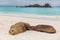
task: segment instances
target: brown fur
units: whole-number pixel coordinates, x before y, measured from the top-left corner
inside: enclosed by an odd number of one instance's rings
[[[20,23],[17,23],[11,26],[10,31],[9,29],[9,34],[14,35],[21,33],[27,30],[27,26],[28,28],[30,25],[30,24],[22,22],[18,22]]]
[[[31,27],[29,23],[20,22],[18,23],[17,23],[11,26],[10,31],[9,29],[9,34],[14,35],[24,32],[28,30],[32,30],[40,32],[52,33],[56,33],[56,30],[52,27],[54,26],[46,25],[42,25],[32,26]]]
[[[52,27],[54,26],[46,25],[38,25],[31,30],[33,30],[42,32],[51,33],[56,33],[56,30]]]

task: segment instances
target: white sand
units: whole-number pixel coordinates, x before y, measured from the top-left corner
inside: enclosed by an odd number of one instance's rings
[[[45,16],[37,15],[29,14],[31,15],[25,14],[0,14],[0,40],[60,40],[60,16]],[[30,25],[35,25],[42,24],[51,25],[55,28],[57,32],[55,34],[51,34],[39,32],[33,31],[27,31],[23,33],[21,33],[17,35],[13,36],[11,34],[10,36],[8,32],[10,27],[10,26],[18,22],[26,22],[32,24]]]

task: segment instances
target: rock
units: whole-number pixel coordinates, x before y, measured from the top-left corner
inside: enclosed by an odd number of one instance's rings
[[[20,23],[13,24],[10,29],[9,32],[9,34],[14,35],[24,32],[28,29],[26,28],[30,26],[30,24],[22,22],[18,22]]]
[[[36,4],[24,6],[22,7],[36,7],[47,8],[51,8],[52,6],[48,3],[44,4],[43,6],[39,4]]]
[[[35,5],[30,5],[24,7],[41,7],[41,5],[37,4],[33,4]]]
[[[50,7],[52,6],[48,3],[47,3],[42,7]]]
[[[46,25],[38,25],[32,29],[35,31],[43,32],[50,33],[56,33],[56,30],[52,27],[54,26]]]

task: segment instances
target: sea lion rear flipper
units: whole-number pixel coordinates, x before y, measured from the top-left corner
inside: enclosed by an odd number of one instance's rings
[[[36,30],[41,32],[52,33],[56,33],[56,30],[52,27],[54,26],[46,25],[37,25],[35,29]]]

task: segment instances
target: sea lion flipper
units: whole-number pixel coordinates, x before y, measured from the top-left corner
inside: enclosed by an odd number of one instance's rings
[[[52,27],[54,26],[48,25],[37,25],[35,29],[37,31],[49,33],[56,33],[56,30]]]

